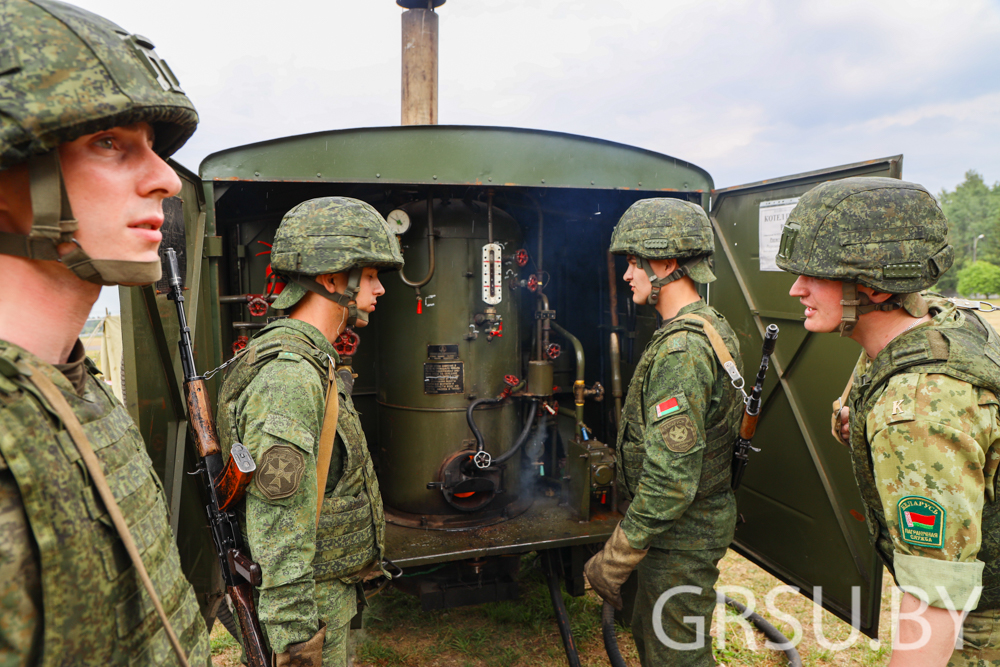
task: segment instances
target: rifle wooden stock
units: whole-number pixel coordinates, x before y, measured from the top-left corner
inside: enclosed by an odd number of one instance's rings
[[[227,591],[236,613],[241,630],[245,658],[250,667],[270,667],[269,653],[264,645],[262,632],[259,626],[253,601],[251,586],[246,583],[227,587]]]
[[[195,444],[199,457],[203,458],[220,452],[219,441],[215,427],[204,379],[198,378],[190,380],[185,379],[184,385],[191,427],[195,437]]]

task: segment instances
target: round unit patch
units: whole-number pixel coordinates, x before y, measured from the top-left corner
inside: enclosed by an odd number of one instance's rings
[[[271,447],[266,451],[260,462],[259,469],[254,477],[254,483],[266,499],[273,500],[286,498],[294,494],[297,490],[305,469],[305,462],[303,453],[295,446],[278,444]]]
[[[668,449],[673,452],[682,453],[689,451],[697,442],[697,431],[693,421],[686,413],[663,421],[658,425]]]

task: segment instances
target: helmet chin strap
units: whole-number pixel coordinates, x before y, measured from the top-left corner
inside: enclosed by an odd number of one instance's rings
[[[842,306],[842,319],[838,329],[841,337],[850,337],[859,320],[860,315],[875,311],[891,311],[905,307],[901,301],[901,295],[894,294],[888,299],[881,303],[875,303],[871,301],[867,293],[861,292],[857,289],[857,283],[845,281],[842,284],[843,298],[840,302]]]
[[[288,279],[300,285],[306,289],[322,296],[347,309],[346,326],[354,327],[359,321],[368,323],[368,313],[359,310],[356,301],[363,269],[359,267],[354,267],[350,271],[346,288],[343,293],[339,292],[330,292],[312,276],[294,274],[288,276]]]
[[[79,225],[73,214],[61,173],[58,149],[30,158],[28,162],[33,220],[28,235],[0,232],[0,253],[34,260],[59,261],[82,280],[100,285],[133,284],[149,284],[161,279],[161,264],[159,259],[147,262],[116,260],[94,260],[84,251],[74,237]],[[58,245],[72,242],[76,247],[62,258],[58,251]]]
[[[677,268],[668,275],[661,278],[656,275],[649,262],[646,258],[636,256],[636,263],[638,267],[644,270],[650,281],[651,287],[651,292],[645,303],[655,307],[659,299],[659,292],[661,287],[675,281],[688,274],[689,267],[686,263],[682,265],[679,261]]]

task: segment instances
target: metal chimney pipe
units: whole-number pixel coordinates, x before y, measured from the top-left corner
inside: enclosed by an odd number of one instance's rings
[[[401,125],[436,125],[438,121],[437,111],[438,95],[438,17],[434,10],[446,0],[396,0],[398,5],[407,9],[402,15],[402,54]]]

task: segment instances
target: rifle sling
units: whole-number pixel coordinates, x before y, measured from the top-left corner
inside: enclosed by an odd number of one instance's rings
[[[679,317],[674,320],[687,319],[695,320],[702,323],[705,333],[713,349],[721,364],[725,367],[727,363],[732,364],[735,369],[733,358],[720,335],[711,323],[703,317],[693,314],[687,314]]]
[[[328,385],[323,426],[321,432],[319,440],[319,450],[317,456],[317,510],[316,521],[318,525],[321,512],[337,428],[339,413],[338,389],[336,383],[336,373],[331,359],[328,366]]]
[[[184,667],[190,666],[153,585],[125,520],[109,486],[101,466],[85,434],[83,428],[59,389],[49,380],[39,368],[33,367],[34,371],[28,379],[32,382],[60,418],[84,461],[91,478],[126,549],[143,585],[153,604],[180,664]]]

